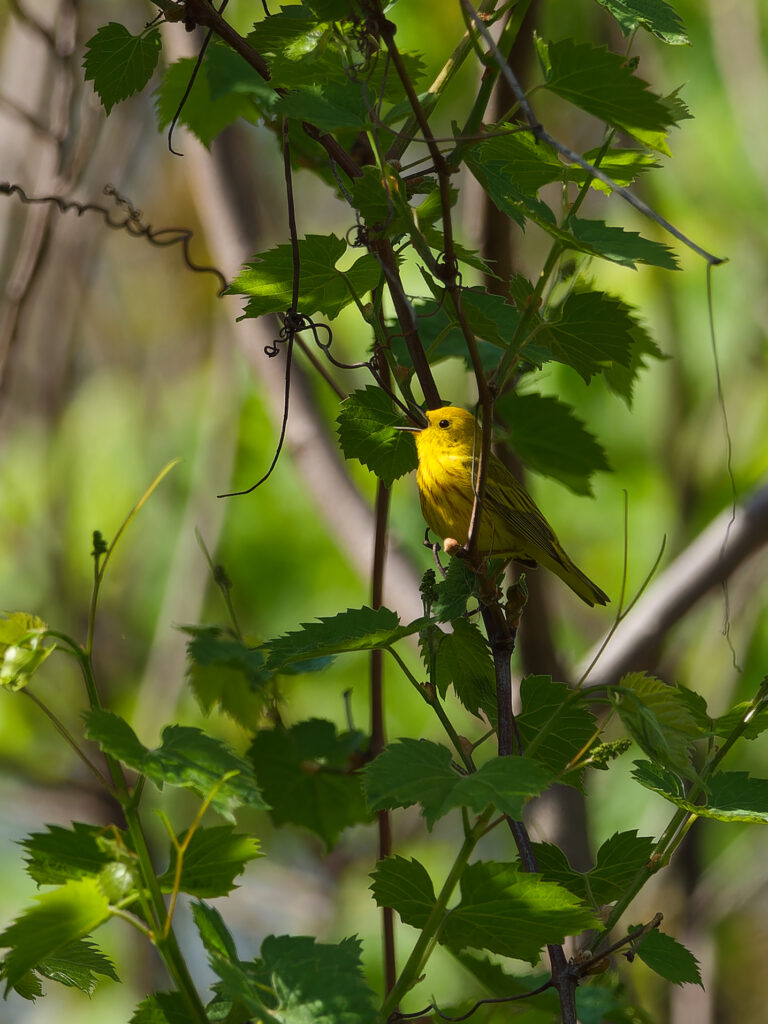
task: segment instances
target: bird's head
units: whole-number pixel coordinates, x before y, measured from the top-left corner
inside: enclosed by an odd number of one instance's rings
[[[416,427],[404,428],[414,432],[419,456],[429,455],[454,454],[471,455],[474,450],[479,450],[480,438],[475,418],[472,414],[461,408],[453,406],[445,406],[426,411],[427,426],[420,428]]]

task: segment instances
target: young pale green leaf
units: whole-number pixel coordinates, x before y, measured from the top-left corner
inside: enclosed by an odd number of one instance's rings
[[[251,766],[216,739],[196,728],[172,725],[163,729],[161,746],[153,751],[143,746],[128,724],[113,712],[97,709],[85,713],[87,737],[99,743],[102,749],[138,772],[145,775],[160,788],[165,784],[191,789],[204,799],[210,798],[211,806],[224,816],[232,820],[234,810],[242,805],[261,809],[267,806],[258,788]]]
[[[564,683],[553,682],[549,676],[529,676],[521,682],[521,696],[522,710],[516,719],[524,750],[535,743],[531,756],[545,766],[561,782],[576,786],[580,785],[582,771],[569,771],[563,775],[570,761],[589,745],[595,731],[595,719],[591,712],[582,704],[567,700],[570,690]]]
[[[44,646],[47,624],[37,616],[22,611],[0,615],[0,686],[4,686],[13,691],[23,688],[29,681],[32,675],[55,649],[55,645]]]
[[[261,650],[249,646],[219,627],[189,626],[180,628],[191,638],[187,643],[187,674],[191,688],[204,712],[208,715],[215,706],[246,728],[256,728],[266,701],[271,696],[274,673],[265,668],[265,655]]]
[[[378,907],[389,907],[397,912],[404,923],[420,929],[424,927],[436,901],[433,884],[427,871],[421,863],[415,859],[408,860],[399,856],[392,856],[380,860],[371,875],[373,882],[371,888]]]
[[[258,841],[247,834],[235,834],[232,824],[199,829],[195,831],[183,856],[179,890],[202,899],[226,896],[235,888],[234,879],[244,871],[248,862],[261,856]],[[175,889],[178,854],[176,846],[171,843],[169,868],[158,880],[164,892],[171,892]],[[178,838],[179,844],[183,844],[188,833],[184,832]]]
[[[356,459],[377,475],[387,487],[391,487],[394,480],[415,469],[418,463],[412,437],[406,432],[392,429],[402,425],[402,415],[394,410],[391,399],[379,388],[370,386],[351,394],[342,404],[337,420],[340,445],[346,459]]]
[[[4,974],[8,987],[13,987],[25,973],[47,958],[54,957],[71,944],[83,938],[104,922],[111,914],[107,898],[97,880],[90,878],[69,881],[59,888],[36,897],[35,905],[26,910],[0,934],[0,947],[10,947],[4,961]]]
[[[702,732],[696,720],[689,710],[686,701],[679,696],[677,687],[668,685],[659,680],[641,673],[630,673],[620,679],[620,689],[613,701],[629,734],[648,756],[665,767],[689,777],[693,777],[690,759],[690,749],[693,742],[702,736]]]
[[[451,766],[451,752],[445,747],[427,740],[404,738],[387,746],[363,771],[363,787],[370,812],[420,804],[429,830],[446,811],[451,793],[461,777]]]
[[[452,623],[452,632],[441,637],[435,660],[435,682],[442,696],[446,693],[448,685],[452,682],[458,699],[472,714],[480,716],[482,711],[493,725],[497,719],[495,674],[489,646],[477,626],[465,618],[457,618]]]
[[[134,37],[122,24],[112,22],[100,28],[86,43],[86,51],[83,63],[86,81],[91,80],[108,115],[114,105],[144,88],[150,79],[157,64],[161,46],[160,35],[158,29],[151,29]]]
[[[301,269],[298,311],[306,315],[320,312],[332,319],[357,296],[359,300],[379,283],[380,267],[375,258],[369,254],[362,256],[349,268],[343,271],[337,269],[336,265],[347,250],[347,242],[332,234],[328,236],[310,234],[298,242]],[[228,294],[241,294],[250,296],[245,308],[245,318],[256,317],[269,313],[283,313],[290,309],[293,299],[293,252],[290,244],[281,244],[266,252],[257,255],[235,279],[228,290]]]
[[[527,465],[542,474],[559,480],[576,493],[591,495],[590,477],[597,471],[610,471],[610,467],[604,450],[569,406],[554,397],[535,394],[521,395],[514,391],[498,398],[494,410],[509,428],[508,440],[516,452]]]
[[[116,982],[120,981],[112,962],[94,943],[82,938],[69,943],[52,954],[39,961],[35,966],[35,971],[42,976],[66,986],[76,988],[90,996],[94,992],[99,976],[107,977]]]
[[[489,862],[475,862],[467,867],[461,878],[461,902],[447,915],[439,940],[453,949],[478,948],[534,963],[538,960],[541,948],[548,943],[562,943],[565,937],[596,926],[596,918],[584,904],[559,885],[541,880],[538,876],[522,872],[516,864]]]
[[[31,834],[21,842],[26,854],[27,871],[37,884],[60,885],[71,879],[97,876],[111,863],[115,861],[115,850],[104,842],[103,827],[73,822],[71,829],[55,825],[47,825],[47,832]],[[121,836],[125,842],[126,857],[131,857],[126,836]]]
[[[333,723],[317,719],[297,723],[289,729],[281,728],[256,731],[248,753],[264,795],[271,806],[270,816],[276,825],[291,823],[309,829],[320,837],[328,851],[333,847],[344,829],[369,820],[359,776],[353,769],[362,759],[362,752],[368,739],[360,732],[337,733]]]
[[[193,87],[185,100],[178,119],[183,124],[195,135],[204,146],[209,147],[214,139],[230,124],[242,117],[254,120],[259,112],[249,94],[239,91],[213,97],[208,79],[208,67],[204,61],[196,75]],[[195,69],[196,57],[185,57],[171,64],[166,71],[161,84],[155,94],[155,106],[158,129],[162,130],[171,124],[179,109]]]
[[[139,1003],[130,1020],[129,1024],[189,1024],[190,1016],[189,1006],[180,991],[152,993]]]
[[[237,953],[234,941],[218,910],[200,901],[196,901],[191,904],[194,921],[204,946],[209,953],[217,953],[232,960],[237,960]]]
[[[669,127],[673,120],[668,109],[660,97],[651,92],[647,83],[635,75],[623,56],[612,52],[603,47],[594,47],[587,43],[579,44],[567,38],[548,44],[538,41],[539,54],[545,73],[545,87],[569,102],[633,136],[638,129],[647,132],[662,132]]]
[[[603,156],[598,166],[617,186],[628,187],[643,173],[662,166],[656,157],[644,150],[630,149],[609,149]],[[591,175],[579,165],[572,164],[567,167],[568,179],[582,186],[589,176],[591,187],[610,195],[612,191],[611,187]],[[583,154],[585,160],[593,164],[601,152],[601,148],[596,148]]]
[[[639,27],[644,29],[670,45],[686,45],[689,41],[681,18],[671,5],[664,0],[596,0],[610,12],[619,24],[624,34],[628,35]]]
[[[281,1024],[353,1024],[376,1024],[380,1020],[375,1004],[374,994],[365,981],[361,967],[361,942],[356,938],[347,938],[335,945],[317,943],[314,938],[299,936],[268,936],[263,942],[257,967],[269,978],[279,1004],[274,1011]]]
[[[321,618],[315,622],[301,624],[301,629],[270,641],[263,648],[268,656],[267,666],[276,671],[284,671],[287,666],[322,657],[329,657],[337,654],[386,648],[398,640],[419,631],[423,624],[423,620],[417,620],[407,625],[401,625],[396,613],[384,607],[374,609],[364,606],[358,609],[349,609],[334,616]]]
[[[689,983],[697,984],[704,989],[697,959],[687,948],[671,936],[653,928],[636,947],[637,956],[650,968],[666,980],[678,985]]]

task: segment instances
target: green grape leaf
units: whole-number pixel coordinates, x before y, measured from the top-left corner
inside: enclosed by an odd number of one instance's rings
[[[620,26],[624,35],[628,35],[639,27],[644,29],[670,45],[685,45],[689,42],[682,20],[672,6],[664,0],[596,0],[611,13]]]
[[[178,885],[180,891],[202,898],[213,898],[227,895],[235,888],[234,879],[244,871],[248,862],[261,856],[258,841],[247,834],[235,834],[232,824],[196,829],[183,855],[181,875]],[[178,854],[176,846],[171,843],[169,868],[158,880],[164,892],[172,892],[176,886],[176,873]],[[178,838],[178,843],[182,846],[188,833],[184,832]]]
[[[627,307],[628,315],[634,324],[629,331],[632,340],[629,365],[625,365],[615,362],[604,368],[603,375],[607,385],[613,392],[624,400],[628,408],[632,408],[634,385],[641,370],[647,367],[646,357],[664,360],[668,358],[658,347],[646,330],[636,319],[633,312]]]
[[[641,263],[677,270],[677,264],[673,252],[665,245],[642,237],[638,233],[607,225],[602,221],[570,217],[564,225],[559,225],[552,209],[544,202],[522,191],[510,176],[505,165],[499,162],[481,163],[470,154],[466,160],[467,166],[499,210],[523,227],[526,219],[531,220],[566,248],[595,256],[632,268]]]
[[[308,121],[324,132],[333,132],[343,129],[365,130],[370,124],[369,117],[362,90],[353,83],[339,83],[331,81],[324,84],[300,86],[280,98],[275,105],[275,111],[281,117],[294,118],[301,122]]]
[[[471,150],[471,159],[487,173],[500,178],[506,177],[522,193],[533,197],[543,185],[558,181],[563,181],[568,169],[560,160],[552,148],[537,141],[531,135],[520,133],[519,127],[501,124],[494,129],[502,132],[506,129],[511,132],[482,143]]]
[[[531,756],[545,766],[561,782],[579,787],[583,770],[564,772],[570,761],[589,745],[595,731],[595,717],[584,705],[567,699],[570,692],[565,683],[553,682],[549,676],[528,676],[521,683],[521,712],[517,717],[517,725],[525,750],[536,740],[536,745]]]
[[[491,804],[503,813],[518,819],[527,800],[540,794],[551,781],[551,776],[542,766],[527,758],[514,756],[491,759],[472,774],[462,775],[452,766],[450,750],[429,741],[404,738],[387,747],[364,771],[363,782],[370,811],[420,804],[429,831],[436,821],[454,808],[469,807],[478,814]]]
[[[386,747],[363,771],[363,787],[370,812],[420,804],[429,830],[447,810],[446,804],[461,775],[451,767],[451,752],[445,747],[427,740],[403,738]]]
[[[160,789],[165,784],[191,789],[204,799],[210,798],[211,807],[232,821],[234,810],[242,805],[262,809],[267,806],[258,788],[251,766],[231,751],[220,741],[195,728],[176,725],[167,726],[163,731],[161,746],[153,751],[143,746],[128,724],[118,716],[99,708],[85,713],[87,737],[99,743],[102,749],[138,772],[145,775]]]
[[[189,1024],[189,1007],[187,1001],[180,992],[160,992],[152,993],[139,1003],[130,1020],[129,1024]]]
[[[746,716],[752,709],[752,701],[744,701],[733,706],[729,711],[713,720],[711,724],[711,729],[713,734],[720,737],[728,737],[732,731],[742,724]],[[768,707],[763,707],[753,714],[740,736],[746,739],[755,739],[768,728]]]
[[[467,806],[477,813],[481,813],[487,806],[492,805],[499,811],[516,820],[521,818],[523,807],[528,800],[541,794],[552,781],[552,776],[544,767],[534,760],[517,756],[492,757],[475,772],[460,778],[446,802],[446,806],[458,807]]]
[[[57,955],[72,943],[83,938],[110,917],[111,913],[106,895],[96,878],[69,880],[63,886],[37,897],[34,905],[26,910],[0,934],[0,947],[10,947],[4,961],[4,976],[7,982],[6,992],[20,980],[25,973],[46,959]]]
[[[433,884],[428,873],[422,864],[415,859],[408,860],[399,856],[392,856],[380,860],[371,875],[373,882],[371,888],[378,907],[390,907],[397,912],[404,923],[420,929],[424,927],[436,901]]]
[[[461,902],[447,915],[440,937],[442,943],[458,951],[468,947],[483,949],[535,964],[544,945],[551,943],[562,943],[565,937],[596,926],[596,919],[589,909],[564,888],[522,871],[514,864],[491,862],[474,862],[467,867],[461,878]]]
[[[768,823],[768,780],[750,777],[748,772],[719,772],[708,781],[706,803],[693,803],[687,799],[682,782],[674,773],[652,762],[639,760],[634,762],[633,777],[644,787],[657,793],[677,806],[700,817],[729,822]]]
[[[671,936],[652,928],[635,948],[638,956],[646,965],[666,980],[678,985],[689,983],[697,984],[704,988],[697,959],[687,948]]]
[[[391,646],[395,641],[419,631],[425,620],[417,620],[407,625],[401,625],[396,613],[384,607],[374,609],[364,606],[358,609],[349,609],[334,616],[321,618],[315,622],[301,624],[301,629],[269,641],[263,648],[268,656],[268,667],[281,671],[292,664],[343,653],[381,649]]]
[[[391,487],[394,480],[415,469],[418,464],[414,442],[407,432],[392,429],[402,425],[402,415],[394,409],[391,399],[379,388],[368,386],[364,389],[353,392],[342,404],[337,421],[340,444],[346,459],[356,459],[377,475],[387,487]]]
[[[149,81],[157,64],[161,47],[160,32],[153,28],[134,37],[122,24],[111,22],[101,28],[88,40],[83,64],[86,81],[93,81],[94,87],[108,115],[114,105],[142,89]]]
[[[617,186],[628,187],[643,173],[662,166],[656,157],[644,150],[628,149],[609,149],[602,157],[599,167]],[[578,164],[570,164],[567,168],[568,180],[573,181],[580,186],[587,180],[588,172]],[[608,185],[594,177],[590,177],[590,184],[592,188],[610,195],[612,190]],[[585,160],[594,165],[602,149],[598,147],[583,154]]]
[[[639,836],[636,829],[615,834],[602,844],[597,854],[595,867],[588,873],[589,885],[594,899],[598,905],[613,902],[623,894],[639,870],[647,864],[653,851],[654,841],[651,837]]]
[[[620,691],[614,695],[614,702],[622,721],[630,735],[646,754],[661,765],[691,778],[696,776],[690,762],[690,749],[693,742],[702,736],[702,732],[696,720],[690,712],[685,700],[680,697],[677,688],[640,672],[626,674],[620,681]]]
[[[219,41],[213,41],[206,50],[204,62],[210,97],[214,102],[233,94],[242,94],[256,99],[260,108],[272,108],[278,97],[272,85],[264,80],[260,74],[227,44]]]
[[[275,824],[294,823],[312,831],[322,839],[328,851],[333,847],[344,829],[369,820],[359,775],[352,770],[362,758],[367,739],[360,731],[337,734],[333,723],[317,718],[295,724],[290,729],[280,728],[256,731],[248,754],[265,797],[271,805],[270,815]]]
[[[539,40],[537,45],[545,76],[545,87],[567,101],[633,136],[640,130],[644,132],[664,132],[673,121],[668,108],[660,97],[651,92],[647,83],[637,76],[621,55],[612,52],[603,47],[594,47],[587,43],[579,44],[567,38],[557,42],[545,43]]]
[[[55,645],[44,646],[45,634],[48,627],[44,621],[38,617],[23,611],[0,615],[0,686],[4,686],[14,692],[26,686],[33,674],[55,649]]]
[[[218,910],[200,901],[195,901],[191,905],[194,920],[204,946],[208,953],[217,953],[231,960],[237,960],[237,953],[234,941]]]
[[[120,981],[112,962],[94,943],[83,939],[78,939],[67,944],[51,955],[39,961],[35,966],[35,971],[42,976],[68,987],[76,988],[90,996],[95,990],[99,976],[107,977],[116,982]]]
[[[561,240],[570,248],[603,258],[634,270],[637,263],[673,270],[679,269],[674,252],[666,245],[643,237],[637,232],[627,231],[620,227],[608,225],[601,221],[574,217],[569,219],[566,232],[562,233]]]
[[[557,321],[547,321],[537,333],[536,342],[547,349],[552,359],[572,367],[588,383],[592,376],[617,363],[628,368],[632,357],[634,319],[626,305],[603,292],[571,292],[560,309]]]
[[[501,964],[485,956],[479,956],[473,953],[450,950],[453,956],[483,987],[489,993],[495,997],[522,996],[538,987],[546,979],[542,976],[527,975],[523,978],[508,973]],[[557,997],[550,991],[537,993],[532,998],[542,1011],[542,1021],[535,1017],[529,1024],[549,1024],[557,1007]],[[529,1023],[526,1015],[525,1022]]]
[[[191,90],[186,98],[179,114],[178,121],[183,124],[208,148],[225,127],[242,117],[253,120],[258,112],[250,94],[238,91],[213,97],[208,78],[208,66],[205,61],[198,71]],[[161,84],[155,94],[155,107],[158,129],[162,130],[171,124],[179,109],[195,68],[197,58],[185,57],[173,63],[167,68]]]
[[[443,698],[449,684],[453,683],[456,694],[463,705],[473,714],[480,716],[481,710],[493,725],[497,719],[495,672],[489,646],[477,626],[465,618],[457,618],[452,623],[453,632],[442,635],[436,654],[435,665],[435,682]]]
[[[256,969],[269,979],[278,1001],[275,1013],[282,1024],[376,1024],[379,1020],[374,994],[365,981],[361,967],[361,942],[356,938],[347,938],[335,945],[318,943],[313,937],[295,936],[269,936],[263,941]]]
[[[655,841],[649,837],[638,837],[636,830],[615,834],[600,846],[595,865],[589,872],[579,872],[571,868],[565,855],[558,847],[548,843],[536,843],[532,844],[538,870],[545,880],[558,883],[581,899],[598,908],[619,898],[638,872],[649,860]]]
[[[513,391],[500,397],[495,404],[495,412],[506,424],[509,430],[508,439],[515,451],[528,466],[540,473],[558,480],[578,494],[592,495],[590,478],[596,471],[611,471],[604,449],[569,406],[554,397],[535,394],[521,395]]]
[[[69,880],[97,876],[118,857],[116,841],[110,839],[99,826],[73,822],[71,828],[48,824],[46,832],[31,834],[21,842],[26,854],[27,871],[37,884],[60,885]],[[126,834],[119,833],[126,861],[132,858]]]
[[[377,260],[369,254],[362,256],[350,267],[342,272],[335,267],[347,250],[347,242],[332,234],[328,236],[310,234],[297,242],[301,268],[298,310],[307,316],[319,311],[333,320],[345,306],[353,302],[353,295],[359,298],[378,285],[381,271]],[[290,309],[293,299],[293,257],[292,246],[286,242],[258,255],[249,262],[229,287],[227,294],[241,294],[250,296],[245,308],[245,318],[256,317],[269,313],[283,313]]]
[[[476,595],[477,579],[476,575],[463,559],[451,558],[448,563],[445,578],[437,581],[436,586],[436,598],[430,610],[436,621],[442,623],[454,621],[463,616],[466,610],[468,600]]]
[[[245,728],[256,728],[266,700],[271,696],[274,673],[266,669],[264,652],[254,647],[249,647],[239,639],[219,627],[201,626],[179,627],[191,638],[187,643],[187,674],[191,688],[204,712],[208,715],[216,706]]]

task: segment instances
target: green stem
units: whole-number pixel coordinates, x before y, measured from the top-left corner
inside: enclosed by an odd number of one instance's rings
[[[74,738],[54,713],[33,693],[28,689],[24,689],[22,693],[34,702],[49,719],[62,737],[78,757],[108,791],[114,795],[114,790],[104,775],[93,763],[79,746]]]
[[[397,1007],[404,996],[418,981],[439,937],[440,932],[445,920],[448,903],[468,863],[470,857],[493,813],[493,808],[488,808],[477,820],[473,828],[466,837],[432,909],[421,933],[394,987],[383,1004],[381,1010],[381,1016],[385,1021]]]
[[[386,650],[394,657],[403,672],[417,691],[428,704],[432,707],[452,742],[456,751],[469,772],[474,772],[476,769],[469,753],[464,749],[459,736],[447,715],[437,694],[434,684],[430,684],[431,688],[431,695],[418,681],[405,664],[402,659],[393,648],[387,646]]]
[[[153,931],[153,940],[175,985],[187,1004],[190,1024],[209,1024],[207,1015],[177,942],[174,932],[169,928],[166,933],[167,912],[157,877],[151,859],[139,815],[132,801],[128,800],[123,806],[127,825],[127,831],[137,855],[143,881],[148,891],[155,924]]]

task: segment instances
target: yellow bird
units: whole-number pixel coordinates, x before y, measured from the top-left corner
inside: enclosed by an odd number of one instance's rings
[[[481,443],[481,434],[474,415],[453,405],[426,411],[428,426],[424,428],[404,428],[415,433],[418,458],[417,482],[423,516],[430,529],[441,539],[452,538],[466,546],[474,498],[474,481]],[[590,606],[608,604],[609,598],[568,557],[546,519],[533,500],[513,475],[496,456],[491,455],[486,478],[485,500],[480,525],[478,552],[484,556],[504,557],[541,565],[553,572]]]

